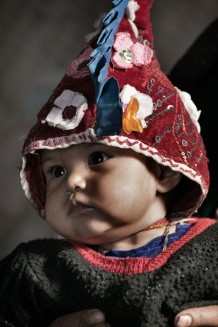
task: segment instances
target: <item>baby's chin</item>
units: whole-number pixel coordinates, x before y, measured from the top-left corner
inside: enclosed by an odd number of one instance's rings
[[[66,238],[72,241],[72,242],[83,243],[89,245],[96,245],[103,244],[107,243],[111,241],[111,234],[113,234],[112,230],[113,228],[106,223],[102,223],[100,224],[98,222],[95,224],[93,223],[89,224],[85,223],[82,227],[81,224],[78,228],[74,229],[72,233],[68,232],[63,236]]]

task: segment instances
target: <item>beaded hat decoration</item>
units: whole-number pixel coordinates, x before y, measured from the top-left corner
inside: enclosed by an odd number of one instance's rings
[[[23,160],[21,174],[21,182],[26,195],[39,211],[40,215],[44,215],[46,185],[41,169],[39,150],[48,149],[66,148],[74,144],[94,142],[121,148],[129,148],[148,157],[163,165],[183,174],[190,183],[186,189],[170,208],[169,217],[186,217],[190,215],[199,207],[207,193],[209,185],[209,179],[206,154],[201,136],[198,120],[200,113],[192,101],[190,95],[174,87],[166,76],[160,69],[153,50],[153,38],[150,20],[150,11],[153,0],[112,0],[112,8],[102,21],[102,28],[87,42],[86,46],[70,65],[62,79],[47,102],[39,112],[36,123],[30,131],[23,146]]]

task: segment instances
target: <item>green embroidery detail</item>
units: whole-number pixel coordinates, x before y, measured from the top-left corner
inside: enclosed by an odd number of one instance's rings
[[[120,56],[122,60],[129,64],[132,63],[133,59],[133,55],[131,51],[127,49],[128,50],[123,50],[120,52],[119,53]]]

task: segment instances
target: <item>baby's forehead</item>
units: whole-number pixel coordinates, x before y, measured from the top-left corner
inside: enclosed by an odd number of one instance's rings
[[[143,154],[137,152],[130,148],[126,147],[127,148],[122,148],[96,142],[92,142],[90,143],[85,143],[73,144],[67,147],[47,149],[41,149],[40,152],[41,162],[48,161],[46,160],[57,158],[61,158],[61,157],[69,154],[77,156],[77,155],[84,154],[90,154],[94,152],[102,152],[112,156],[114,155],[117,156],[132,156],[137,157],[146,162],[149,161],[149,165],[155,164],[154,160],[153,159],[148,157]]]

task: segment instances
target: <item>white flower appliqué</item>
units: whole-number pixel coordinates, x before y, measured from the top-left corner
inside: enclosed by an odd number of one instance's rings
[[[200,129],[200,125],[198,122],[201,112],[200,110],[197,110],[197,108],[193,101],[192,100],[190,94],[184,91],[179,90],[181,89],[176,88],[185,107],[189,114],[199,133],[200,133],[201,127]]]
[[[132,0],[130,0],[127,5],[125,13],[128,20],[131,26],[133,31],[136,38],[138,38],[138,29],[134,22],[136,18],[135,12],[136,14],[136,12],[140,7],[137,2],[138,1]]]
[[[136,1],[134,0],[130,0],[128,3],[127,7],[126,8],[126,15],[129,20],[134,21],[135,21],[135,13],[140,7]]]
[[[50,126],[57,127],[64,130],[68,130],[73,129],[77,127],[81,121],[84,115],[85,111],[88,107],[87,99],[80,93],[69,90],[64,90],[60,96],[56,98],[55,102],[53,107],[47,116],[45,120]]]
[[[129,134],[133,131],[142,133],[143,129],[147,127],[145,120],[146,117],[152,114],[153,110],[153,102],[151,97],[138,91],[133,87],[127,84],[124,87],[120,94],[120,98],[123,104],[123,128],[126,133]]]

